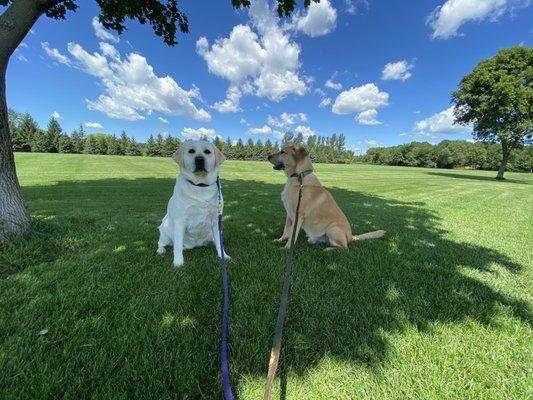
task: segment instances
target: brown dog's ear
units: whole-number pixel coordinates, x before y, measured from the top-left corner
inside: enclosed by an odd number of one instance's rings
[[[220,166],[226,159],[226,158],[222,152],[216,147],[215,148],[215,161],[217,166]]]
[[[184,147],[182,144],[178,150],[173,153],[172,158],[181,168],[183,166],[184,158]]]
[[[300,161],[304,159],[304,158],[308,156],[308,152],[306,151],[304,147],[296,145],[297,146],[293,146],[293,150],[294,158],[296,161]]]

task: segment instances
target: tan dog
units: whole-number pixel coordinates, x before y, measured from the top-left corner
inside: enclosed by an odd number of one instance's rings
[[[299,231],[302,227],[308,236],[308,242],[312,244],[319,243],[325,243],[335,248],[346,248],[349,242],[382,237],[386,232],[381,230],[354,236],[351,231],[351,227],[346,217],[331,195],[321,184],[313,172],[313,167],[308,153],[302,146],[293,145],[285,147],[278,153],[268,156],[268,160],[273,164],[275,170],[283,170],[288,178],[281,196],[287,215],[283,234],[277,241],[288,240],[286,247],[290,249],[290,236],[293,229],[300,185],[299,177],[302,181],[302,197],[299,211],[295,242]]]

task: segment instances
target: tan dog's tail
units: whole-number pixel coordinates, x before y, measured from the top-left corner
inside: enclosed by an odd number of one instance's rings
[[[375,231],[366,233],[359,235],[354,235],[352,238],[353,241],[357,241],[370,239],[374,239],[383,237],[386,233],[386,231],[384,230],[377,230],[379,231]]]

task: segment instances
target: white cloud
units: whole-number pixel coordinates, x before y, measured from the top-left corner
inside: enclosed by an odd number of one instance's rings
[[[295,15],[294,22],[296,29],[312,37],[322,36],[331,32],[336,26],[337,13],[336,9],[332,7],[329,0],[322,0],[318,3],[312,2],[303,16]]]
[[[196,129],[192,128],[184,128],[181,133],[182,136],[188,139],[202,139],[204,138],[213,139],[217,137],[220,137],[213,129],[203,128],[204,127]]]
[[[357,3],[360,3],[367,7],[368,9],[369,5],[368,0],[344,0],[346,7],[345,12],[353,15],[357,13]]]
[[[302,134],[304,138],[307,138],[311,136],[317,135],[318,134],[309,127],[310,126],[306,126],[298,125],[294,130],[295,133],[298,134]]]
[[[80,67],[86,72],[96,77],[108,80],[113,79],[113,73],[110,68],[107,58],[101,54],[95,52],[92,54],[87,53],[78,43],[69,42],[67,47],[72,56],[80,63]]]
[[[330,79],[328,79],[325,83],[325,87],[336,90],[341,90],[342,88],[342,84],[340,83],[336,83],[334,82]]]
[[[400,80],[404,81],[410,78],[412,75],[410,71],[414,66],[415,64],[409,63],[405,60],[400,60],[402,61],[387,63],[383,69],[381,79],[384,80]]]
[[[368,83],[359,87],[350,89],[342,92],[337,96],[332,108],[333,113],[342,115],[345,114],[357,113],[373,109],[375,110],[388,105],[389,94],[385,92],[381,92],[377,86],[372,83]]]
[[[20,61],[25,62],[29,62],[27,58],[24,56],[19,54],[18,56],[17,54],[17,59]]]
[[[284,135],[283,132],[277,130],[273,130],[270,126],[266,125],[262,126],[264,127],[258,128],[253,128],[248,131],[252,134],[261,135],[270,135],[275,137],[279,139],[283,138]]]
[[[433,30],[432,38],[447,39],[458,35],[459,28],[465,23],[471,21],[481,21],[487,19],[496,20],[506,12],[506,8],[510,3],[523,4],[527,5],[531,0],[447,0],[443,5],[436,7],[432,13],[428,17],[427,22]]]
[[[162,117],[158,117],[157,119],[162,123],[167,124],[170,122],[166,119]]]
[[[92,21],[92,25],[94,29],[95,33],[96,36],[100,39],[106,41],[117,43],[119,42],[119,38],[108,31],[107,31],[99,21],[97,17],[94,17]]]
[[[279,119],[271,116],[270,114],[268,117],[268,124],[272,126],[278,127],[280,128],[288,126],[293,125],[298,122],[303,122],[307,121],[307,115],[303,113],[288,113],[284,112],[280,115]]]
[[[99,45],[101,51],[103,55],[111,58],[118,61],[120,60],[120,55],[117,49],[112,45],[108,43],[104,42],[100,42]]]
[[[240,122],[240,124],[248,126],[250,126],[250,124],[246,119],[242,118],[241,118],[239,122]]]
[[[319,107],[326,107],[331,104],[331,98],[327,97],[324,97],[319,104]]]
[[[85,122],[83,125],[88,128],[98,129],[102,129],[103,127],[100,123],[96,122]]]
[[[258,37],[256,33],[252,31],[250,27],[243,25],[237,25],[233,29],[228,38],[218,39],[209,49],[209,42],[205,37],[201,37],[196,44],[197,53],[204,58],[207,63],[209,72],[224,78],[234,83],[239,84],[247,77],[256,75],[260,70],[265,51],[258,42]]]
[[[413,129],[415,135],[422,136],[433,136],[439,134],[450,134],[469,133],[473,130],[471,126],[465,126],[457,124],[454,124],[453,105],[447,109],[436,114],[430,117],[416,122]]]
[[[405,136],[408,134],[405,132],[403,132],[398,135],[400,136]]]
[[[51,117],[57,120],[60,119],[62,119],[62,116],[58,113],[60,112],[54,111],[51,115]]]
[[[231,85],[228,89],[226,95],[226,100],[216,102],[213,107],[220,113],[232,113],[241,111],[243,110],[239,107],[240,101],[241,96],[242,98],[242,92],[237,86]]]
[[[381,122],[377,120],[377,110],[373,109],[369,109],[358,114],[357,118],[357,122],[362,125],[376,125],[381,124]]]
[[[28,47],[27,43],[23,42],[21,42],[18,47],[23,48],[28,48]]]
[[[379,143],[374,139],[369,139],[371,140],[364,140],[356,142],[357,145],[362,146],[368,148],[376,147],[380,147],[382,145]]]
[[[240,90],[242,94],[254,94],[260,97],[265,97],[273,101],[279,101],[291,94],[304,95],[307,89],[305,82],[298,74],[300,48],[295,42],[291,42],[288,34],[280,28],[278,19],[265,0],[252,1],[249,12],[255,32],[250,26],[244,25],[234,26],[229,37],[216,40],[211,46],[206,37],[201,37],[196,44],[196,49],[199,55],[206,61],[209,72],[228,80],[232,91],[228,90],[228,94],[234,94],[234,101],[228,96],[226,100],[218,102],[215,107],[229,111],[238,110],[238,104],[235,100],[236,89]]]
[[[123,61],[115,47],[108,43],[100,43],[100,51],[91,54],[86,51],[77,43],[68,43],[68,50],[72,56],[72,60],[61,54],[55,49],[50,49],[46,41],[42,45],[46,53],[51,57],[66,65],[80,69],[91,75],[100,79],[105,91],[95,100],[86,100],[89,110],[102,112],[112,118],[128,120],[132,121],[145,119],[144,113],[150,115],[155,111],[170,115],[186,116],[198,120],[207,121],[212,118],[206,110],[197,107],[192,100],[201,98],[199,89],[194,84],[188,91],[181,88],[174,79],[169,76],[159,77],[155,74],[153,68],[142,55],[135,53],[129,53]]]
[[[54,60],[66,65],[71,65],[71,63],[70,59],[66,56],[60,53],[58,49],[54,48],[50,48],[48,42],[42,42],[41,45],[46,54],[50,57],[54,59]]]

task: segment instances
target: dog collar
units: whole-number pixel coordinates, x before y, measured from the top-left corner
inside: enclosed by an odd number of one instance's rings
[[[290,176],[293,177],[297,177],[299,182],[302,183],[302,182],[305,177],[313,172],[313,170],[306,170],[300,173],[295,173]]]
[[[189,183],[195,186],[200,187],[207,187],[212,186],[204,183],[195,183],[192,181],[188,179],[186,179]]]

